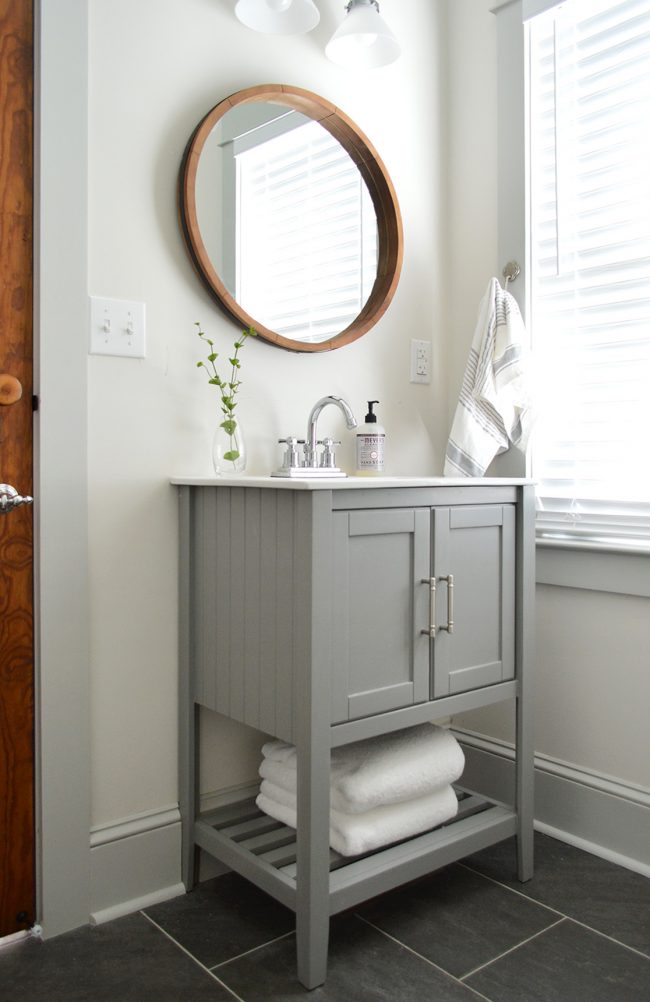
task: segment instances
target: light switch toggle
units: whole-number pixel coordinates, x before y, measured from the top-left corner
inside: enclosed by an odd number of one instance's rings
[[[95,297],[91,297],[90,322],[91,327],[90,346],[90,353],[97,354],[145,358],[145,303]]]

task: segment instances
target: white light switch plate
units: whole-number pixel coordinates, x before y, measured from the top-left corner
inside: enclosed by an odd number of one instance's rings
[[[429,341],[412,339],[410,343],[410,383],[430,383],[431,379],[431,342]]]
[[[90,319],[91,327],[89,352],[95,354],[124,356],[145,358],[145,303],[95,297],[91,297]]]

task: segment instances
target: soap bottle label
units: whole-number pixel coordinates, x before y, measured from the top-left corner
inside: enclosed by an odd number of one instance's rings
[[[384,468],[384,454],[385,434],[364,434],[357,436],[357,470],[361,472],[365,471],[372,472],[383,472]]]

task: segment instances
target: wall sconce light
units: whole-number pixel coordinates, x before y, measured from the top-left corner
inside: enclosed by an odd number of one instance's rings
[[[246,26],[260,32],[272,34],[298,34],[308,32],[319,23],[320,14],[312,0],[237,0],[235,11],[237,18]]]
[[[379,13],[379,5],[377,0],[348,0],[346,17],[330,40],[325,51],[328,58],[334,62],[350,68],[372,68],[389,64],[398,58],[401,50],[399,44]]]

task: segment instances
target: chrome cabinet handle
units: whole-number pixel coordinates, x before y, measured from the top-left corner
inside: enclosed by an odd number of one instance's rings
[[[454,582],[453,575],[450,574],[439,578],[442,581],[447,581],[448,610],[447,613],[447,624],[438,628],[443,630],[451,634],[453,633],[454,624],[453,620],[454,614]]]
[[[422,635],[435,639],[436,633],[436,577],[421,579],[421,583],[429,586],[429,627],[420,631]]]
[[[33,498],[29,496],[24,496],[19,495],[15,488],[7,484],[0,484],[0,514],[6,514],[15,508],[25,504],[32,504]]]

